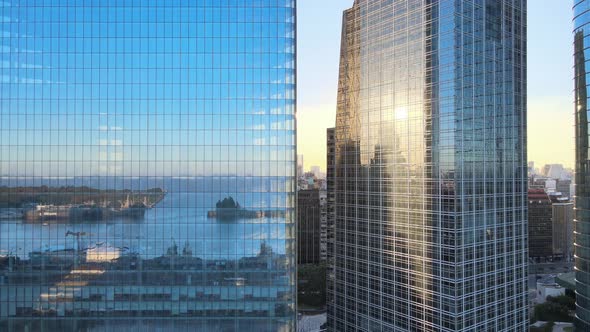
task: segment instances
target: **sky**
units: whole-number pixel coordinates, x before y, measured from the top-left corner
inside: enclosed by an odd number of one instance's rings
[[[573,168],[574,158],[573,76],[571,0],[529,0],[528,8],[528,159],[535,162],[536,167],[551,163],[560,163]],[[304,154],[305,170],[316,164],[325,170],[326,144],[325,140],[326,128],[335,126],[336,102],[342,11],[350,7],[354,0],[298,0],[298,154]]]

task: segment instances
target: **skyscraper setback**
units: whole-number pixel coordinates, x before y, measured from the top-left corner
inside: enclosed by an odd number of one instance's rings
[[[344,12],[343,20],[335,143],[334,189],[335,203],[333,282],[329,288],[328,324],[331,331],[523,331],[528,329],[527,270],[526,57],[526,0],[449,1],[414,1],[356,0],[352,8]]]
[[[295,331],[296,230],[295,223],[296,192],[295,99],[296,0],[226,1],[4,0],[0,2],[0,290],[0,331],[261,331]]]

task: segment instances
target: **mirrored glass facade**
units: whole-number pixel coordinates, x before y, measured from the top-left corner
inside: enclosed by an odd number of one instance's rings
[[[295,122],[295,0],[149,0],[0,0],[0,331],[294,331],[295,322],[295,167],[296,163]]]
[[[328,324],[331,331],[528,331],[527,268],[526,95],[526,0],[441,1],[419,0],[356,0],[353,7],[344,13],[335,140],[335,213],[333,266],[330,270]]]
[[[581,331],[590,330],[590,186],[589,129],[588,114],[589,110],[588,93],[589,89],[588,79],[590,52],[588,48],[590,44],[590,1],[574,0],[574,65],[575,101],[576,159],[575,180],[574,243],[576,290],[576,327]]]

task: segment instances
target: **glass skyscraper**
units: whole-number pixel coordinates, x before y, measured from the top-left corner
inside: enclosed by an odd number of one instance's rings
[[[295,117],[296,83],[295,0],[0,0],[0,331],[293,331],[295,326],[295,176],[296,168]]]
[[[527,266],[526,64],[526,0],[437,1],[423,0],[356,0],[352,8],[344,12],[335,140],[335,205],[334,266],[330,271],[328,324],[331,331],[528,331]]]
[[[590,55],[588,48],[590,44],[590,1],[584,0],[574,0],[574,65],[575,75],[574,79],[575,87],[575,142],[576,158],[575,171],[574,218],[574,244],[576,291],[576,326],[578,330],[583,331],[590,330],[590,183],[589,130],[588,113],[590,109],[588,101],[588,73],[590,69],[589,63]]]

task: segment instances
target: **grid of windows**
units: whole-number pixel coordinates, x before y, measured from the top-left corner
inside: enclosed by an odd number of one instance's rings
[[[309,189],[307,190],[298,190],[298,197],[297,215],[298,221],[298,252],[297,259],[299,265],[308,264],[318,264],[323,260],[321,247],[322,217],[322,208],[320,204],[320,189]]]
[[[590,56],[588,48],[590,44],[590,29],[588,25],[590,21],[590,1],[582,0],[574,0],[574,28],[575,98],[576,114],[575,118],[576,138],[576,160],[575,181],[574,246],[576,282],[576,325],[579,330],[590,330],[590,170],[588,116],[589,109],[588,94],[589,89],[587,76],[590,69],[588,63]]]
[[[216,1],[125,0],[1,0],[0,11],[0,331],[43,330],[122,330],[142,327],[171,330],[292,331],[295,324],[295,77],[295,0]]]
[[[526,101],[526,0],[485,1],[357,0],[352,8],[344,12],[335,152],[335,211],[333,277],[330,287],[328,322],[332,331],[523,331],[528,325],[526,284],[527,264]]]

